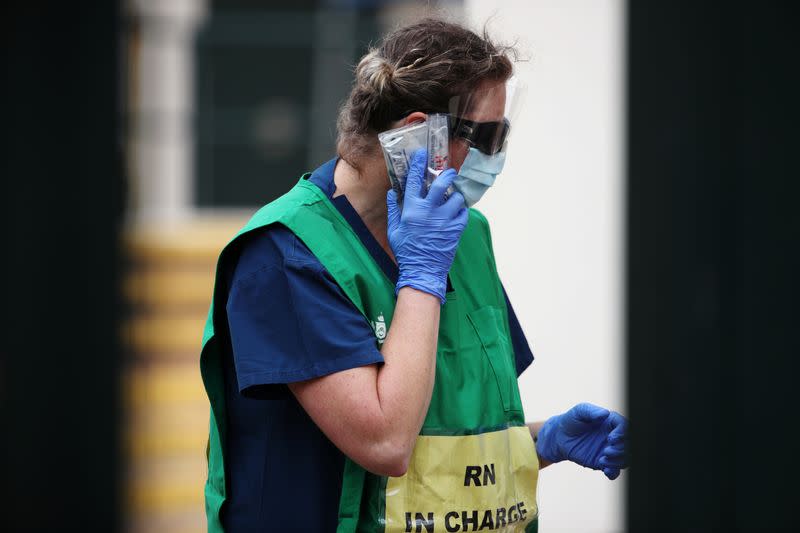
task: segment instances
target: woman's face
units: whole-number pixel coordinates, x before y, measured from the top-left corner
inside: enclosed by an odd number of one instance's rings
[[[477,87],[475,92],[476,96],[471,101],[467,111],[462,118],[478,122],[490,122],[503,121],[505,112],[506,94],[506,85],[493,80],[486,80]],[[460,169],[468,153],[470,146],[465,140],[455,138],[450,140],[450,165],[457,170]]]

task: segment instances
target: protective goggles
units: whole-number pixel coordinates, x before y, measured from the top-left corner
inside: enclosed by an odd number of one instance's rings
[[[503,150],[512,130],[511,125],[516,119],[523,102],[526,91],[526,87],[515,75],[505,81],[481,83],[474,91],[452,97],[449,102],[449,129],[452,140],[460,141],[488,155],[493,155]]]
[[[479,122],[460,117],[451,116],[449,118],[449,130],[451,139],[460,139],[487,155],[493,155],[502,150],[505,144],[510,131],[510,122],[506,117],[501,121],[483,122]]]

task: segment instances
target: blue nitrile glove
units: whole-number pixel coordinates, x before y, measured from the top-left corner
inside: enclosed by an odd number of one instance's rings
[[[549,462],[555,463],[566,459],[591,469],[602,470],[607,477],[612,480],[618,477],[620,470],[627,467],[626,449],[627,433],[627,419],[618,413],[587,403],[580,403],[563,414],[554,416],[545,422],[538,434],[536,448],[538,455]]]
[[[459,240],[468,220],[468,211],[465,206],[463,196],[456,191],[443,203],[445,192],[457,175],[455,169],[447,169],[435,178],[426,197],[423,185],[426,171],[427,155],[426,150],[419,150],[414,154],[406,181],[402,212],[397,204],[397,198],[394,190],[389,190],[387,196],[388,218],[388,240],[398,264],[399,274],[396,292],[405,285],[437,296],[444,305],[447,275],[455,255]]]

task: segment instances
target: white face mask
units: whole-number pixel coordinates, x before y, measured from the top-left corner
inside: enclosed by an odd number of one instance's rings
[[[467,207],[474,205],[493,184],[497,176],[503,169],[506,154],[505,149],[493,155],[487,155],[475,148],[469,148],[469,151],[453,183],[454,187],[463,195]]]

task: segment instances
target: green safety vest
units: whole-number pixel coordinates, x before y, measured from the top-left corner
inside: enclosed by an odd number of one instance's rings
[[[346,458],[339,509],[338,532],[525,531],[538,531],[538,510],[536,499],[538,460],[525,420],[520,399],[505,301],[494,261],[488,223],[479,211],[472,209],[449,274],[453,288],[441,310],[434,389],[427,414],[405,475],[393,478],[373,474]],[[217,265],[217,281],[236,240],[246,233],[276,222],[286,226],[309,248],[373,328],[378,348],[389,330],[396,301],[395,288],[324,192],[309,181],[306,173],[289,192],[259,210],[223,250]],[[225,295],[217,282],[203,337],[201,372],[211,409],[205,500],[209,531],[222,532],[219,512],[225,499],[226,417],[221,346],[214,334],[216,326],[225,321]]]

